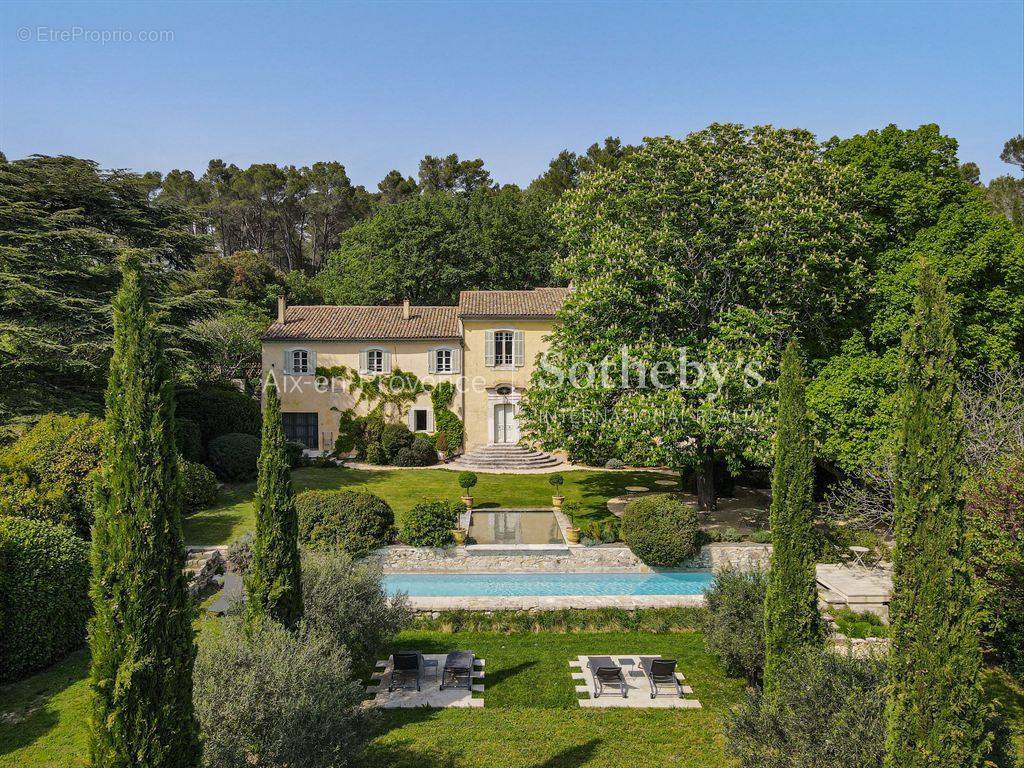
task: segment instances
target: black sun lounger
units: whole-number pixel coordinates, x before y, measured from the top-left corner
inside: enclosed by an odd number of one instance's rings
[[[651,688],[650,698],[654,699],[659,692],[659,686],[670,686],[672,694],[682,697],[683,693],[681,685],[676,676],[676,660],[664,659],[657,657],[641,657],[641,667],[647,678]]]
[[[474,653],[467,651],[455,651],[447,654],[441,680],[440,689],[451,688],[459,688],[463,687],[467,690],[472,691],[472,680],[475,657]]]
[[[599,698],[604,692],[605,686],[620,686],[622,698],[627,698],[628,690],[627,684],[621,668],[615,663],[611,657],[603,656],[589,656],[588,661],[588,667],[592,673],[594,681],[594,698]]]
[[[393,666],[388,691],[392,692],[398,688],[404,688],[409,687],[410,683],[414,684],[417,691],[421,691],[421,679],[423,668],[423,655],[416,651],[399,651],[393,654]]]

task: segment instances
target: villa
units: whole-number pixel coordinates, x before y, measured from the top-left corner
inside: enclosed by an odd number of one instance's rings
[[[279,382],[285,430],[289,439],[302,443],[309,452],[330,451],[337,436],[340,412],[353,409],[364,414],[367,407],[345,388],[316,386],[316,370],[344,366],[366,378],[401,370],[415,375],[425,383],[451,382],[457,391],[452,408],[465,425],[464,451],[484,463],[541,466],[557,462],[556,458],[517,447],[521,435],[518,417],[520,400],[533,372],[537,356],[546,350],[556,315],[570,290],[566,288],[538,288],[531,290],[461,292],[457,306],[411,306],[407,300],[400,306],[288,306],[283,296],[279,298],[277,319],[264,333],[262,360],[264,378],[272,371]],[[413,432],[434,433],[434,416],[429,392],[424,392],[408,407],[407,424]]]

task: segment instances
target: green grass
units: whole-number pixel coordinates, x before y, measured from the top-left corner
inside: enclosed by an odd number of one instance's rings
[[[295,490],[349,488],[364,490],[379,495],[391,505],[399,522],[410,508],[420,501],[446,499],[457,501],[463,492],[457,483],[458,471],[432,469],[384,470],[358,470],[341,467],[330,469],[305,468],[292,472]],[[227,486],[214,506],[189,517],[184,522],[185,541],[189,544],[215,545],[228,543],[254,528],[253,483]],[[583,516],[592,519],[604,519],[610,517],[605,504],[609,498],[624,494],[626,485],[643,485],[654,488],[653,481],[666,476],[648,472],[610,472],[577,470],[561,473],[566,482],[560,489],[568,501],[579,502],[583,507]],[[551,506],[552,489],[545,474],[528,475],[480,474],[478,484],[473,490],[476,508],[519,506],[523,507]]]

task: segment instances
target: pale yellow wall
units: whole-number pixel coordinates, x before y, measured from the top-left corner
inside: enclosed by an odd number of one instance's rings
[[[429,374],[428,350],[438,347],[459,347],[458,339],[431,341],[369,342],[264,342],[262,355],[264,378],[272,369],[278,379],[283,412],[317,412],[322,450],[331,450],[337,435],[339,411],[351,409],[356,400],[341,382],[335,382],[333,386],[318,389],[314,375],[283,374],[284,351],[297,348],[308,349],[315,353],[315,366],[325,368],[344,365],[358,372],[360,351],[370,348],[390,349],[392,370],[397,368],[414,374],[425,383],[451,381],[457,385],[460,376],[456,374]],[[421,393],[409,408],[425,407],[432,411],[429,393]],[[367,409],[365,404],[360,404],[357,413],[365,413]],[[455,405],[458,413],[460,404],[457,399]]]
[[[517,389],[523,390],[528,386],[538,355],[548,348],[546,337],[552,333],[552,320],[507,320],[495,319],[477,320],[464,320],[463,351],[464,401],[467,451],[489,443],[489,405],[487,389],[503,384],[511,385]],[[523,367],[504,369],[485,366],[485,330],[523,330],[525,352]]]

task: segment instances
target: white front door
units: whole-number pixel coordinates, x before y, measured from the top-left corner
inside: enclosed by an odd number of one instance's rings
[[[517,443],[518,439],[518,426],[515,414],[515,407],[513,403],[496,403],[494,407],[494,435],[493,440],[495,444]]]

